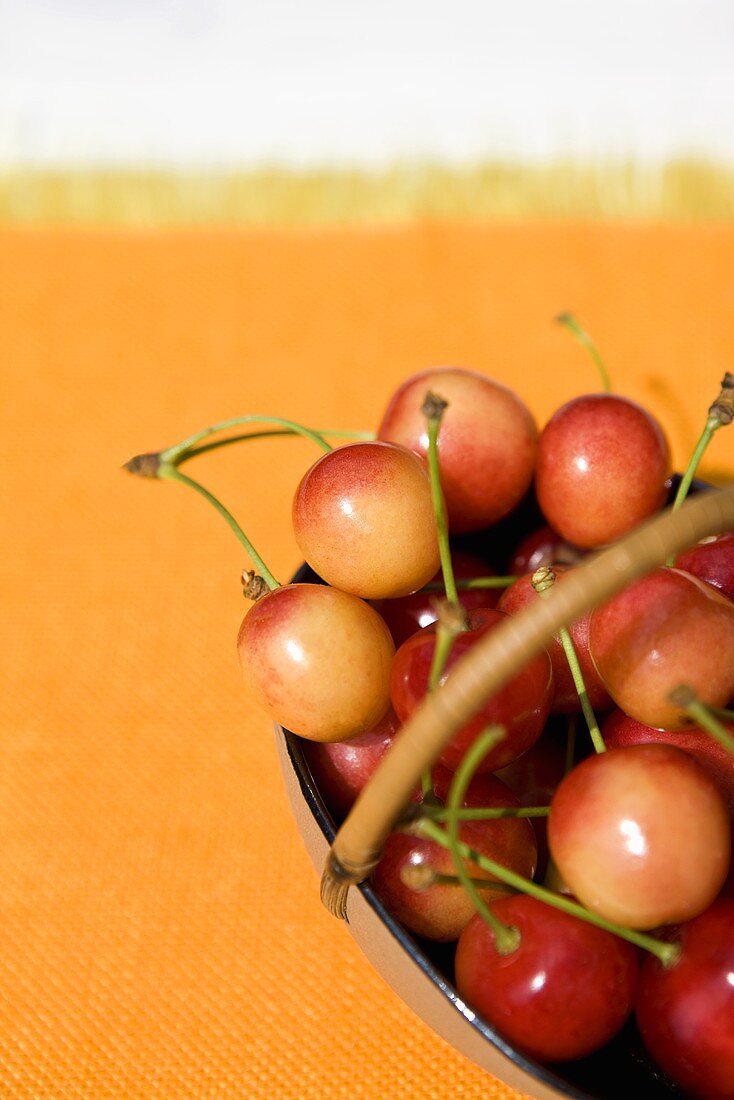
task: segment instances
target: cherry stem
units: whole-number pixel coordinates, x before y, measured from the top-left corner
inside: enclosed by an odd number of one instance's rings
[[[734,722],[734,710],[723,708],[709,706],[709,711],[718,718],[725,721]]]
[[[462,579],[458,579],[454,582],[457,590],[489,589],[502,588],[506,588],[512,585],[518,578],[517,576],[504,575],[506,576],[491,576]],[[444,591],[444,585],[440,583],[433,583],[433,582],[423,587],[425,591]]]
[[[449,790],[446,807],[449,814],[446,834],[449,848],[457,875],[477,911],[493,932],[496,949],[500,955],[508,955],[517,949],[520,943],[520,935],[517,929],[503,924],[488,907],[480,895],[465,866],[459,842],[459,822],[457,814],[478,766],[487,753],[506,736],[503,726],[492,725],[479,735],[465,754],[454,776]]]
[[[435,691],[439,686],[454,639],[463,629],[463,617],[447,615],[440,615],[437,624],[435,638],[435,644],[429,674],[428,693]],[[422,794],[423,800],[430,800],[434,795],[431,769],[427,768],[422,774],[421,778]]]
[[[192,488],[206,499],[219,513],[225,520],[247,552],[259,572],[271,591],[281,586],[267,567],[265,563],[233,516],[217,498],[205,487],[182,472],[174,465],[162,462],[157,473],[158,478],[178,481]]]
[[[567,628],[561,627],[558,635],[568,663],[594,748],[597,753],[602,753],[607,750],[592,706],[589,699],[583,675],[573,642]],[[541,598],[550,592],[555,582],[555,574],[550,566],[542,566],[532,575],[532,586]]]
[[[429,864],[422,863],[420,864],[407,864],[401,869],[400,876],[404,884],[416,892],[421,892],[433,886],[463,886],[458,876],[443,873],[438,871]],[[470,880],[477,889],[489,889],[496,893],[511,894],[517,893],[509,887],[495,881],[471,876]]]
[[[731,423],[734,418],[734,374],[727,372],[722,380],[720,393],[709,409],[707,419],[702,433],[697,443],[685,472],[680,482],[673,504],[672,509],[677,510],[687,497],[692,482],[699,464],[708,446],[713,435],[718,429]]]
[[[688,494],[698,466],[706,450],[715,431],[723,425],[717,417],[708,417],[704,429],[697,443],[685,472],[680,481],[673,504],[673,510],[677,510],[685,500]]]
[[[518,891],[606,930],[654,954],[666,968],[673,965],[681,953],[678,945],[661,941],[645,934],[613,923],[595,914],[567,898],[545,888],[493,861],[459,841],[457,846],[461,855],[481,868],[494,875],[501,881]],[[445,848],[450,849],[448,837],[440,825],[428,819],[422,819],[418,825],[421,835],[436,842]]]
[[[506,818],[544,818],[550,814],[550,806],[536,806],[532,807],[516,806],[508,807],[485,807],[463,808],[453,811],[453,816],[460,821],[473,821],[490,820]],[[425,814],[435,821],[445,822],[451,818],[452,812],[438,806],[429,806],[421,807],[421,813]]]
[[[433,504],[444,587],[447,601],[457,607],[459,603],[450,551],[447,514],[441,484],[440,469],[438,453],[438,438],[443,415],[448,403],[438,395],[428,392],[421,409],[427,420],[428,438],[428,450],[427,454]]]
[[[734,754],[734,737],[724,727],[709,707],[698,698],[692,688],[687,685],[679,685],[669,696],[670,701],[679,706],[691,717],[702,730],[710,735],[728,752]]]
[[[247,432],[216,440],[188,450],[183,457],[179,459],[178,464],[213,450],[235,443],[252,439],[260,439],[278,437],[287,437],[300,434],[291,428],[278,429]],[[375,432],[348,431],[325,429],[314,429],[315,434],[324,437],[351,439],[358,441],[371,441],[375,439]]]
[[[315,443],[327,453],[333,449],[320,433],[291,420],[273,416],[247,415],[221,421],[160,452],[160,460],[163,465],[176,465],[190,457],[189,453],[198,443],[212,435],[239,426],[252,423],[273,424],[309,439]]]
[[[427,454],[433,507],[442,572],[444,593],[450,609],[461,610],[456,587],[450,550],[446,509],[442,491],[438,453],[438,438],[443,414],[448,403],[438,396],[429,392],[426,396],[421,410],[426,418],[428,431],[428,450]],[[463,627],[463,612],[462,621],[458,621],[456,616],[439,614],[436,632],[436,640],[430,669],[428,691],[432,692],[438,687],[455,637]],[[433,794],[433,782],[430,768],[426,769],[421,778],[423,799],[430,799]]]
[[[592,338],[580,325],[571,313],[564,312],[556,316],[555,321],[567,328],[590,354],[599,372],[604,390],[608,393],[612,392],[610,377],[604,362]]]

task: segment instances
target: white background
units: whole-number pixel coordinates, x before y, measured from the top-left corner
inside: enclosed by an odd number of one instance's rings
[[[630,156],[647,161],[688,153],[734,161],[734,4],[729,0],[501,0],[454,0],[450,4],[423,0],[179,0],[0,0],[0,164],[112,163],[246,166],[265,162],[381,164],[408,157],[458,161],[483,157]]]

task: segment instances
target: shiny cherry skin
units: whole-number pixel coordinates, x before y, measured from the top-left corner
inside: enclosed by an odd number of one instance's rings
[[[237,645],[243,674],[250,691],[278,724],[304,737],[319,741],[339,741],[366,731],[382,718],[389,706],[389,681],[394,645],[383,620],[368,604],[354,596],[323,585],[293,583],[266,594],[250,608],[240,628]]]
[[[588,638],[590,613],[570,625],[569,631],[579,662],[589,699],[594,709],[606,709],[611,705],[611,701],[591,659],[588,646]],[[581,710],[581,706],[565,652],[559,639],[556,635],[547,648],[553,668],[554,692],[551,713],[573,713]],[[532,586],[532,574],[525,574],[503,593],[497,605],[499,609],[511,615],[541,598]],[[560,583],[569,570],[557,564],[554,568],[556,583]]]
[[[669,745],[645,744],[615,749],[587,758],[565,777],[552,800],[548,831],[551,856],[574,895],[594,913],[630,928],[645,929],[694,917],[712,902],[724,883],[730,864],[730,820],[724,798],[706,771],[688,754]]]
[[[474,531],[490,525],[508,514],[524,496],[532,481],[537,439],[537,426],[527,407],[512,390],[478,372],[456,368],[434,368],[413,375],[400,386],[391,399],[378,429],[378,438],[402,444],[425,458],[428,447],[426,421],[421,408],[427,392],[432,391],[448,402],[441,424],[438,442],[442,484],[452,533]]]
[[[293,499],[293,523],[296,540],[308,564],[330,585],[366,599],[404,596],[419,589],[433,578],[439,566],[439,554],[429,476],[423,463],[409,450],[391,443],[368,442],[345,445],[322,456],[304,475]]]
[[[637,1020],[646,1047],[663,1070],[692,1097],[702,1100],[730,1100],[734,1095],[734,899],[719,900],[694,920],[670,931],[670,936],[680,944],[681,957],[667,970],[651,955],[642,966],[636,1008]]]
[[[507,735],[481,760],[479,773],[494,771],[510,763],[528,749],[539,737],[548,715],[552,698],[553,685],[550,659],[545,650],[529,663],[497,693],[489,699],[471,721],[463,727],[444,749],[439,762],[453,771],[457,768],[469,746],[489,724],[498,723],[504,727]],[[435,626],[428,626],[410,638],[397,651],[391,672],[391,697],[395,711],[402,722],[407,720],[426,695],[435,643]],[[488,631],[494,629],[508,618],[504,613],[491,609],[478,609],[468,614],[468,629],[455,638],[441,681],[445,682],[457,661]]]
[[[540,507],[549,524],[564,538],[576,546],[589,549],[611,542],[635,527],[662,507],[666,500],[670,463],[668,443],[660,425],[651,414],[630,400],[612,394],[597,394],[579,397],[562,406],[546,425],[539,439],[536,472],[536,492]]]
[[[526,573],[532,573],[542,566],[558,565],[573,566],[585,555],[583,551],[567,542],[550,527],[546,525],[532,532],[518,544],[508,564],[507,572],[511,575],[520,576]]]
[[[383,600],[373,604],[386,622],[397,648],[415,632],[435,622],[437,618],[436,601],[441,598],[442,592],[424,590],[393,600]],[[456,580],[495,575],[493,571],[479,558],[466,552],[454,551],[451,557]],[[499,591],[488,589],[460,589],[458,593],[460,604],[468,611],[481,607],[494,607],[499,597]],[[441,583],[442,575],[440,569],[432,581]]]
[[[734,815],[734,754],[730,753],[709,734],[695,727],[689,729],[674,731],[658,730],[634,720],[620,710],[614,710],[602,725],[602,736],[608,748],[616,748],[635,744],[652,743],[668,744],[687,752],[707,771],[717,784],[726,801],[730,814]],[[734,722],[723,723],[725,729],[734,737]]]
[[[668,700],[669,693],[680,684],[688,684],[705,704],[721,707],[734,695],[734,604],[710,586],[678,569],[660,568],[630,585],[592,613],[589,625],[589,647],[594,664],[611,697],[620,708],[638,721],[656,728],[674,730],[691,724],[685,713]]]
[[[494,933],[480,916],[475,916],[459,938],[455,962],[456,984],[460,995],[509,1041],[530,1056],[545,1063],[578,1059],[600,1048],[616,1035],[632,1011],[638,974],[638,962],[636,948],[612,934],[523,894],[494,901],[491,909],[504,925],[516,928],[522,937],[518,949],[502,957],[494,947]]]
[[[368,783],[381,760],[392,744],[399,727],[399,722],[391,706],[381,720],[369,730],[345,741],[329,742],[307,742],[303,748],[316,785],[327,806],[336,819],[343,820],[362,789]]]
[[[415,934],[437,942],[449,942],[457,939],[475,911],[469,895],[460,885],[433,885],[421,890],[413,890],[402,881],[401,872],[405,866],[427,865],[441,873],[456,874],[450,852],[435,842],[395,831],[387,839],[381,859],[373,873],[373,885],[390,912]],[[478,852],[526,877],[532,878],[536,862],[536,848],[533,830],[527,818],[505,818],[460,823],[459,838]],[[492,775],[474,776],[463,802],[463,807],[518,806],[518,801],[506,785]],[[433,788],[437,797],[445,802],[453,776],[445,768],[437,767],[433,773]],[[492,875],[467,862],[467,868],[473,877],[494,881]],[[482,895],[488,901],[503,890],[500,886],[497,891],[482,888]]]
[[[726,534],[705,540],[679,555],[675,562],[676,567],[688,572],[716,588],[730,599],[734,600],[734,531]]]

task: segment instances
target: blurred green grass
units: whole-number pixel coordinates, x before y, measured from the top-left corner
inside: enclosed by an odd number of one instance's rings
[[[734,166],[683,158],[656,167],[627,162],[579,164],[570,160],[538,165],[490,162],[462,168],[436,164],[398,164],[383,171],[339,169],[291,170],[275,166],[243,171],[196,171],[72,169],[54,170],[0,169],[0,224],[92,224],[133,226],[206,224],[301,225],[365,222],[397,222],[418,218],[653,219],[657,220],[728,221],[734,218]]]

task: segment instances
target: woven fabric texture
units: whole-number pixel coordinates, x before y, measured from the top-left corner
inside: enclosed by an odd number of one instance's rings
[[[414,369],[448,363],[478,368],[516,387],[542,422],[561,401],[599,385],[584,351],[551,320],[560,309],[572,308],[603,348],[617,388],[654,408],[667,425],[677,465],[686,461],[723,372],[734,362],[734,227],[425,224],[390,229],[184,233],[5,230],[0,237],[0,330],[2,334],[4,536],[2,540],[4,712],[0,777],[0,1095],[14,1100],[109,1097],[280,1100],[381,1097],[471,1100],[517,1096],[438,1040],[382,983],[341,925],[328,916],[284,796],[268,720],[243,693],[233,643],[244,608],[239,582],[245,556],[222,522],[201,500],[178,485],[133,480],[119,466],[135,452],[159,449],[218,419],[246,412],[277,413],[320,427],[373,428],[392,388]],[[299,563],[290,523],[290,495],[317,451],[306,441],[274,439],[206,455],[190,468],[231,507],[281,580]],[[702,473],[720,482],[734,475],[731,438],[717,435]]]

